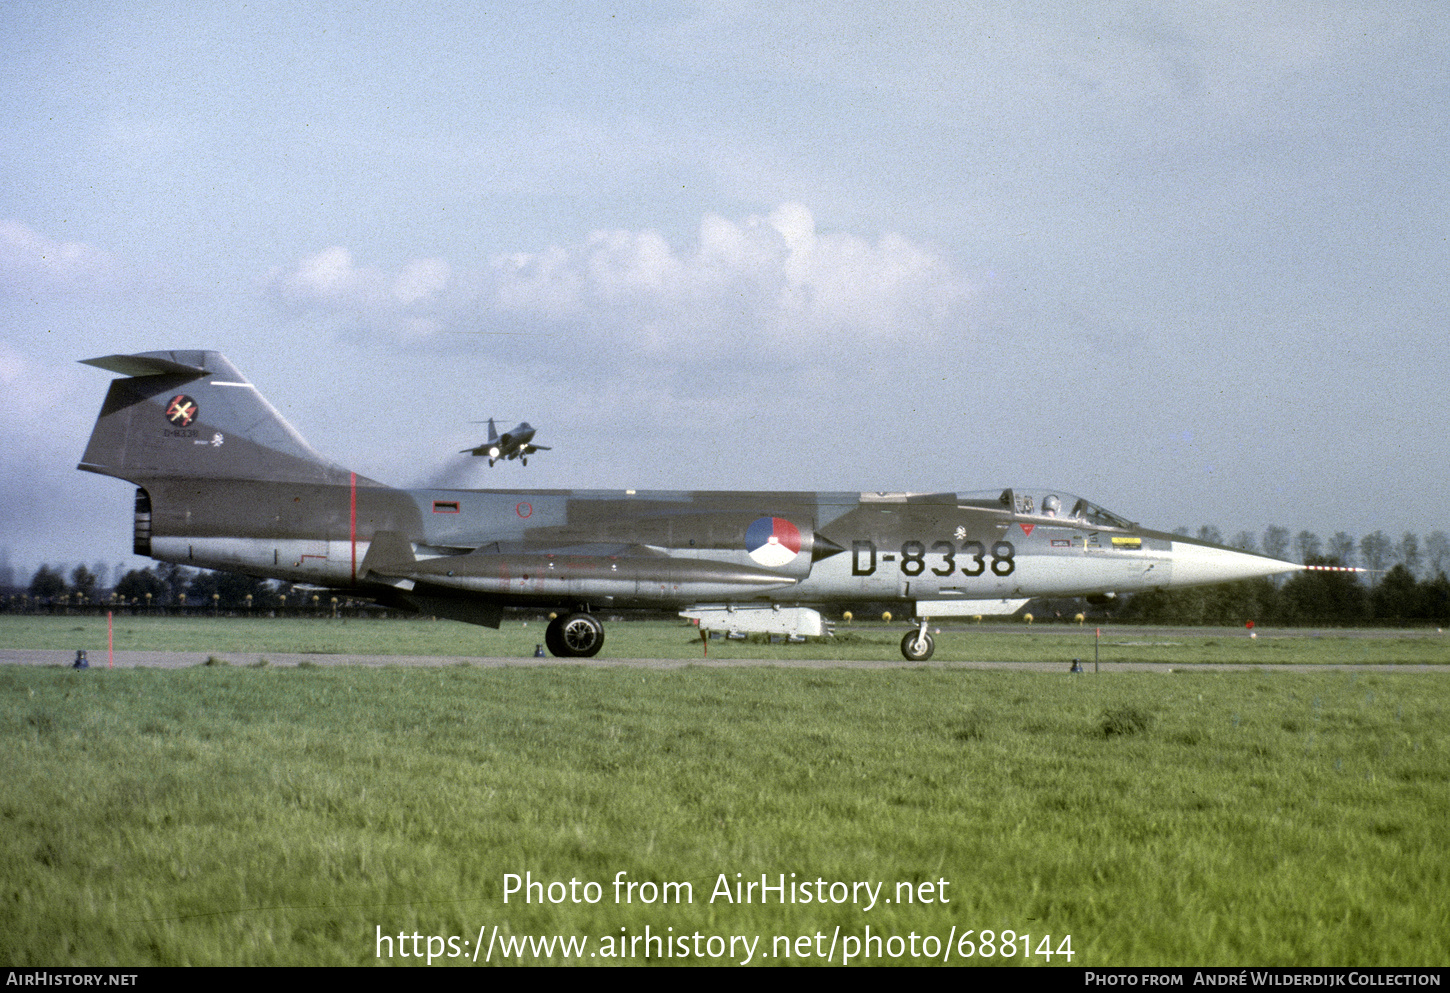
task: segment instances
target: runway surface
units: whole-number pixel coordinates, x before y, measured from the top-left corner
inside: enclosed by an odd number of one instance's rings
[[[294,667],[304,663],[317,666],[420,667],[470,666],[479,668],[561,666],[612,668],[678,669],[693,666],[720,668],[905,669],[924,668],[1021,671],[1068,673],[1068,668],[1063,662],[934,661],[919,663],[898,659],[841,661],[837,660],[684,658],[680,659],[641,659],[617,658],[567,659],[550,657],[396,656],[327,654],[220,652],[215,656],[237,667],[253,666],[265,659],[268,665]],[[1333,671],[1393,673],[1450,672],[1450,666],[1385,664],[1310,664],[1306,665],[1112,662],[1100,665],[1100,674],[1116,672],[1314,672]],[[197,652],[115,651],[113,663],[116,668],[144,667],[174,669],[205,665],[210,655]],[[0,649],[0,665],[20,665],[70,667],[76,655],[70,650]],[[109,664],[105,652],[92,652],[88,655],[91,669],[105,670]],[[1083,663],[1086,674],[1093,674],[1093,663],[1089,660]]]

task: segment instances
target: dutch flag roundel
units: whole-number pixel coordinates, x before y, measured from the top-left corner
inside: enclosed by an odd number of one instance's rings
[[[752,560],[766,567],[779,567],[791,562],[801,550],[801,536],[797,527],[785,519],[769,517],[762,517],[752,523],[746,531],[746,549]]]

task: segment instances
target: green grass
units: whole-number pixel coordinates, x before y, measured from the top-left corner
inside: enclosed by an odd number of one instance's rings
[[[1093,627],[1016,625],[944,625],[932,661],[1068,662],[1076,656],[1091,667],[1096,647],[1103,662],[1266,663],[1450,664],[1450,639],[1432,629],[1364,632],[1328,631],[1313,637],[1290,631],[1263,631],[1253,640],[1242,630],[1210,629],[1190,632],[1143,627],[1106,627],[1097,646]],[[543,640],[544,623],[507,620],[499,631],[449,621],[136,617],[120,616],[114,620],[114,649],[194,652],[222,656],[229,652],[296,652],[342,655],[494,656],[527,658]],[[837,637],[793,645],[717,640],[709,642],[710,660],[795,658],[822,661],[900,661],[899,643],[908,624],[857,623],[837,626]],[[0,649],[87,649],[93,661],[106,649],[106,617],[0,615]],[[603,658],[700,659],[703,653],[697,631],[682,621],[607,622]]]
[[[249,667],[204,664],[181,670],[0,666],[0,960],[10,964],[373,964],[377,931],[475,939],[481,925],[512,935],[579,934],[598,939],[642,933],[760,935],[767,954],[776,935],[939,935],[989,929],[1072,938],[1073,966],[1124,964],[1442,965],[1450,955],[1450,733],[1450,686],[1439,674],[1307,673],[1042,674],[935,669],[759,669]],[[709,903],[718,874],[886,883],[946,880],[949,903],[876,906]],[[537,880],[604,883],[600,904],[502,902],[503,874],[528,872]],[[634,881],[690,881],[695,899],[687,905],[616,905],[609,883],[620,870]]]

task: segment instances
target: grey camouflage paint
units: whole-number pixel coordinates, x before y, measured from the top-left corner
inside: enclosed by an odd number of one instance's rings
[[[358,475],[315,452],[235,367],[218,352],[193,350],[106,356],[86,363],[123,374],[111,385],[79,468],[127,480],[137,485],[136,551],[161,560],[340,588],[384,604],[496,627],[508,605],[562,610],[728,607],[734,610],[902,599],[913,616],[1002,612],[1028,597],[1123,592],[1174,585],[1175,559],[1185,580],[1208,582],[1288,571],[1298,566],[1136,527],[1062,491],[915,494],[895,493],[537,490],[400,490]],[[576,654],[556,635],[549,644],[558,654]]]

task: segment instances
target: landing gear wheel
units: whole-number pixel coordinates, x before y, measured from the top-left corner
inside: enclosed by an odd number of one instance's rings
[[[913,631],[909,631],[904,636],[901,642],[901,650],[903,655],[908,661],[923,662],[930,659],[934,650],[934,640],[930,634]]]
[[[578,612],[551,621],[546,630],[545,641],[551,653],[557,657],[593,657],[601,650],[604,639],[603,624],[590,614]]]
[[[598,654],[603,645],[605,632],[602,623],[590,614],[584,613],[576,613],[566,617],[562,626],[562,635],[567,654],[576,657],[592,657]]]

